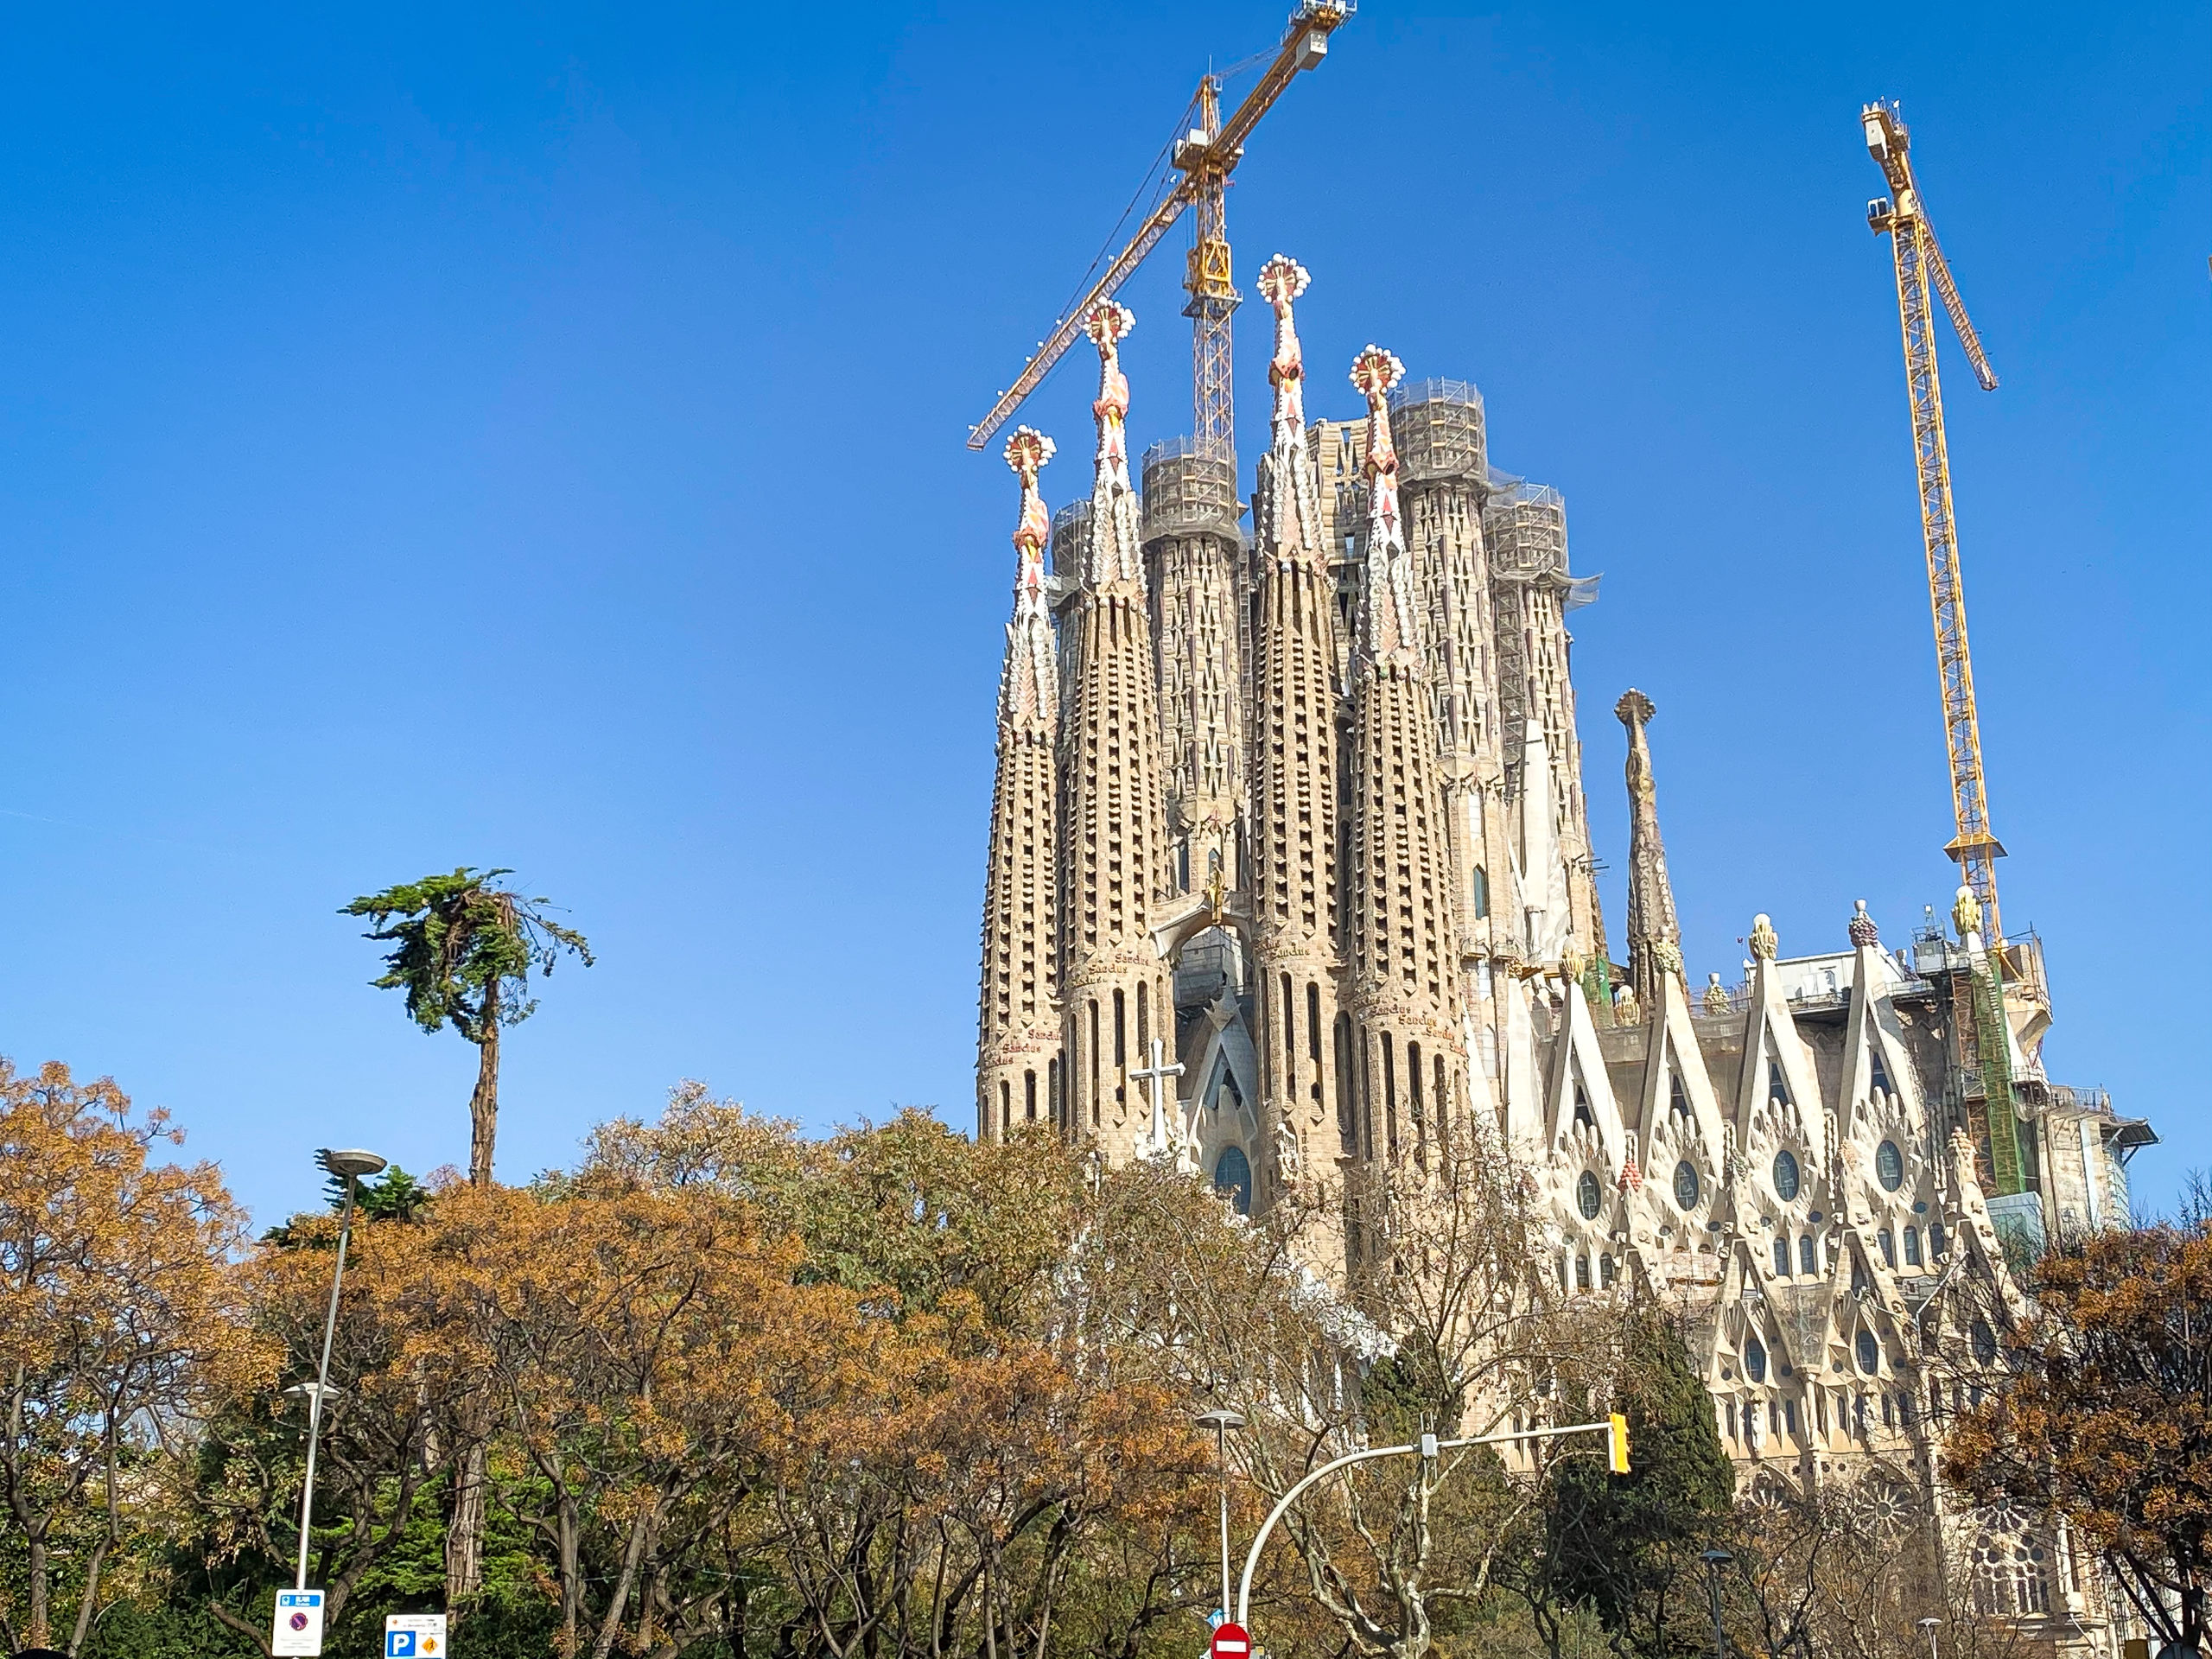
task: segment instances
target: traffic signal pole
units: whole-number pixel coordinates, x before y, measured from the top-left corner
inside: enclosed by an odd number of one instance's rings
[[[1444,1451],[1512,1441],[1558,1438],[1581,1433],[1604,1432],[1609,1437],[1609,1467],[1613,1473],[1629,1473],[1627,1425],[1622,1414],[1613,1413],[1606,1421],[1481,1436],[1445,1440],[1426,1433],[1415,1443],[1363,1450],[1343,1456],[1309,1472],[1285,1493],[1265,1519],[1249,1550],[1238,1589],[1236,1623],[1249,1629],[1249,1598],[1261,1553],[1274,1528],[1301,1494],[1327,1476],[1360,1463],[1396,1456],[1419,1456],[1431,1461]]]

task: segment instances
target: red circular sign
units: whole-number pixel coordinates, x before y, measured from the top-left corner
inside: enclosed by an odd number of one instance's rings
[[[1248,1633],[1243,1626],[1232,1622],[1225,1622],[1214,1630],[1210,1649],[1211,1659],[1250,1659],[1251,1645]]]

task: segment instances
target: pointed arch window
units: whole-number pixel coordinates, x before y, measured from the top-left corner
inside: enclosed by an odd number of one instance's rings
[[[1610,1253],[1603,1253],[1599,1258],[1599,1272],[1600,1287],[1610,1288],[1615,1285],[1618,1274],[1616,1260]]]
[[[1810,1233],[1802,1236],[1799,1242],[1800,1273],[1809,1276],[1816,1272],[1816,1249],[1814,1236]]]
[[[1669,1107],[1670,1115],[1688,1121],[1693,1116],[1692,1109],[1680,1071],[1673,1065],[1669,1065]]]
[[[1947,1254],[1947,1240],[1945,1229],[1941,1222],[1930,1222],[1928,1231],[1929,1253],[1934,1259],[1940,1259]]]
[[[1574,1268],[1575,1287],[1578,1291],[1586,1291],[1591,1288],[1590,1260],[1586,1254],[1577,1253],[1574,1258]]]
[[[1897,1091],[1885,1070],[1879,1041],[1872,1039],[1870,1034],[1870,1087],[1894,1096]]]
[[[1879,1363],[1879,1349],[1878,1342],[1872,1332],[1862,1330],[1856,1338],[1856,1357],[1861,1371],[1870,1376],[1878,1373]]]
[[[1753,1383],[1761,1383],[1765,1381],[1768,1367],[1767,1351],[1757,1336],[1747,1337],[1744,1351],[1744,1364],[1746,1376]]]
[[[1791,1096],[1787,1082],[1777,1059],[1770,1057],[1768,1060],[1768,1080],[1769,1099],[1770,1103],[1784,1106],[1791,1104]]]
[[[1231,1145],[1224,1148],[1217,1158],[1213,1174],[1215,1192],[1230,1198],[1237,1215],[1249,1215],[1250,1211],[1252,1174],[1249,1159],[1241,1147]]]
[[[1576,1124],[1595,1128],[1594,1119],[1587,1095],[1579,1076],[1573,1082],[1573,1096],[1574,1101],[1573,1121]]]

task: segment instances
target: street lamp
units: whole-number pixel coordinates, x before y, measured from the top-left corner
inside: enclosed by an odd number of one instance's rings
[[[1699,1558],[1707,1567],[1711,1614],[1713,1628],[1716,1659],[1726,1659],[1726,1643],[1723,1628],[1721,1602],[1721,1573],[1723,1568],[1732,1562],[1733,1555],[1724,1548],[1713,1548],[1702,1552]]]
[[[378,1173],[386,1167],[387,1160],[374,1153],[359,1149],[337,1150],[324,1148],[316,1154],[320,1166],[345,1182],[338,1252],[316,1381],[309,1395],[309,1425],[301,1515],[296,1590],[306,1590],[310,1537],[310,1524],[321,1417],[326,1398],[329,1396],[328,1373],[357,1183],[360,1178]]]
[[[1230,1571],[1226,1458],[1226,1435],[1230,1430],[1245,1427],[1246,1419],[1236,1411],[1224,1408],[1212,1408],[1198,1414],[1195,1420],[1199,1426],[1214,1429],[1217,1439],[1217,1465],[1219,1479],[1219,1517],[1222,1580],[1221,1617],[1225,1621],[1230,1617]]]
[[[1916,1621],[1917,1628],[1927,1636],[1929,1646],[1930,1659],[1939,1659],[1936,1634],[1941,1622],[1939,1618],[1933,1617],[1925,1617]]]

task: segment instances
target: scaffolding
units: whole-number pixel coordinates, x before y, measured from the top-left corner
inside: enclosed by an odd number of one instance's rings
[[[1484,512],[1484,537],[1494,575],[1526,579],[1545,575],[1567,575],[1567,558],[1564,499],[1556,489],[1493,473],[1491,476],[1492,493]]]
[[[1141,467],[1143,538],[1147,543],[1162,537],[1211,533],[1236,542],[1240,513],[1234,460],[1220,444],[1210,440],[1183,437],[1157,442],[1143,453]]]
[[[1401,480],[1408,484],[1446,479],[1470,479],[1484,484],[1488,479],[1484,408],[1478,389],[1467,381],[1433,378],[1396,385],[1388,393],[1393,442],[1399,455]]]

